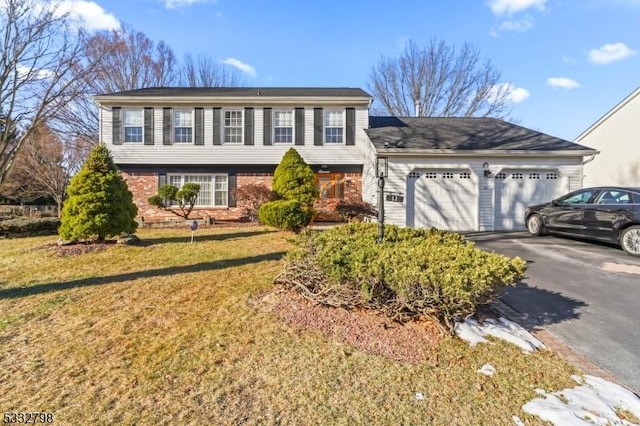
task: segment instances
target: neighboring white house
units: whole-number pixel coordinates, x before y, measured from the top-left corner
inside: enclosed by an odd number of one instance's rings
[[[584,183],[586,187],[593,186],[612,185],[640,187],[640,88],[638,88],[581,134],[577,137],[576,142],[600,151],[599,155],[591,162],[584,165]]]
[[[243,211],[233,198],[233,188],[254,184],[270,186],[273,173],[283,154],[293,146],[314,170],[320,195],[326,199],[364,200],[375,205],[377,187],[376,162],[383,157],[388,162],[386,222],[403,226],[428,227],[462,231],[510,230],[523,228],[524,208],[582,187],[583,162],[598,152],[592,149],[500,120],[488,118],[402,118],[369,116],[370,95],[358,88],[149,88],[96,96],[100,109],[100,138],[110,149],[132,192],[141,216],[148,220],[162,220],[167,214],[147,204],[147,198],[156,193],[160,184],[171,183],[179,186],[188,181],[202,185],[195,214],[212,216],[218,219],[238,219]]]

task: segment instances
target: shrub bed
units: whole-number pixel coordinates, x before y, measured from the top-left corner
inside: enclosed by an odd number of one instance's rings
[[[491,302],[502,287],[515,284],[525,274],[527,264],[520,258],[510,259],[504,256],[479,250],[460,234],[437,230],[412,229],[386,225],[384,243],[377,244],[377,224],[351,223],[317,234],[308,233],[300,237],[299,247],[288,255],[285,271],[276,278],[276,283],[295,288],[319,303],[350,308],[365,307],[383,311],[393,318],[404,321],[420,315],[429,315],[437,318],[451,329],[455,321],[474,314],[478,306]]]
[[[23,218],[19,219],[15,219],[0,221],[0,235],[4,237],[24,237],[42,235],[52,235],[57,233],[57,230],[60,225],[60,219],[54,218],[28,219]]]

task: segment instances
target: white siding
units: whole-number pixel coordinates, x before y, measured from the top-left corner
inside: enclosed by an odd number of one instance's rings
[[[263,146],[264,137],[263,132],[264,121],[263,106],[246,105],[254,108],[254,145],[250,146],[234,144],[213,145],[213,116],[212,107],[205,107],[204,118],[204,146],[197,146],[190,144],[163,145],[163,130],[162,126],[163,114],[162,108],[155,108],[155,145],[127,144],[113,145],[111,133],[111,112],[110,107],[102,109],[102,135],[112,152],[116,164],[248,164],[278,164],[286,151],[293,146],[309,164],[346,165],[363,165],[363,146],[369,141],[364,131],[368,122],[368,109],[364,107],[356,107],[356,129],[355,146],[337,145],[314,146],[313,135],[313,108],[305,108],[305,146],[287,145],[279,145]],[[278,109],[295,108],[295,103],[288,107],[279,105]]]
[[[437,169],[468,169],[472,174],[472,179],[479,184],[476,203],[471,204],[477,206],[474,215],[477,219],[477,231],[494,231],[494,221],[495,185],[494,178],[484,178],[484,172],[483,163],[487,163],[493,176],[504,169],[543,169],[556,171],[560,175],[559,185],[563,193],[581,188],[581,176],[582,170],[581,159],[576,157],[464,157],[409,156],[405,157],[389,157],[389,177],[386,181],[385,191],[405,193],[404,203],[385,202],[385,222],[407,227],[407,186],[408,176],[410,172]],[[366,170],[363,174],[363,197],[370,196],[369,191],[365,192]]]
[[[204,145],[213,145],[213,108],[204,108]],[[160,132],[162,132],[162,127],[160,127]],[[158,129],[155,130],[158,132]]]
[[[111,108],[105,107],[100,107],[100,123],[102,127],[100,135],[100,141],[110,146],[112,141],[112,115]]]
[[[610,185],[633,186],[640,186],[640,88],[626,99],[591,129],[577,139],[577,143],[596,149],[600,152],[595,159],[584,166],[584,187]]]
[[[375,175],[376,165],[376,151],[374,145],[367,139],[364,145],[363,152],[364,162],[362,176],[362,197],[364,201],[377,206],[377,180]]]

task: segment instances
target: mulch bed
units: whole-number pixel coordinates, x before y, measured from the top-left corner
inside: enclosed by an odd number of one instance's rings
[[[276,287],[275,289],[262,294],[252,303],[275,314],[286,323],[298,329],[316,331],[335,341],[348,345],[360,351],[398,361],[412,363],[424,362],[437,363],[436,349],[439,343],[447,337],[447,333],[435,320],[425,319],[402,324],[368,310],[350,310],[318,305],[305,298],[297,292]]]

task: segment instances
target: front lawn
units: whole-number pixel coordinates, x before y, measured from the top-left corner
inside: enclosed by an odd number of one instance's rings
[[[521,406],[536,396],[535,387],[550,391],[573,386],[573,368],[548,351],[527,354],[504,342],[472,348],[457,339],[446,338],[428,359],[418,362],[403,362],[367,352],[335,335],[326,335],[318,328],[304,329],[278,315],[268,303],[273,278],[282,270],[281,256],[291,248],[287,234],[260,228],[200,228],[192,245],[189,230],[141,230],[138,235],[146,242],[146,246],[121,246],[60,257],[53,245],[55,236],[0,240],[0,408],[4,411],[53,411],[56,424],[456,424],[511,425],[515,414],[527,424],[542,424],[541,420],[523,413]],[[498,372],[490,378],[476,372],[486,363],[494,366]]]

